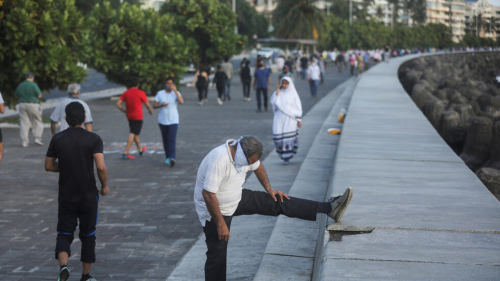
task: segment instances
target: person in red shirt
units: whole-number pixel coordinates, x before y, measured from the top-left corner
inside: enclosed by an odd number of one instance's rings
[[[134,140],[136,144],[141,157],[144,153],[147,147],[141,147],[139,136],[143,122],[143,113],[142,104],[144,103],[148,110],[151,116],[153,113],[152,109],[147,99],[145,92],[139,89],[140,81],[136,76],[130,79],[130,88],[122,94],[116,105],[118,109],[126,114],[129,124],[130,132],[125,150],[122,158],[127,160],[136,158],[128,154]],[[125,109],[122,108],[122,103],[125,102]]]

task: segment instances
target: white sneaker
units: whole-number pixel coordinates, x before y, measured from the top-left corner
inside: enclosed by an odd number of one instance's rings
[[[222,105],[223,103],[221,99],[219,98],[217,98],[217,101],[219,105]]]
[[[38,145],[42,146],[45,144],[40,140],[35,140],[34,143]]]
[[[23,147],[25,148],[30,146],[29,145],[28,143],[24,143],[23,141],[22,146]]]
[[[247,101],[251,101],[251,100],[250,96],[248,99],[247,97]]]
[[[200,105],[198,106],[203,106],[204,102],[202,101],[201,100],[198,104]]]

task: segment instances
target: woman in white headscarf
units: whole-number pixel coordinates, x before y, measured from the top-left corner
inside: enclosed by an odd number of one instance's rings
[[[280,82],[277,91],[273,93],[270,101],[273,108],[274,117],[273,124],[273,138],[276,150],[285,165],[289,164],[289,161],[297,151],[298,147],[298,130],[301,126],[302,110],[301,102],[292,80],[290,77],[284,77]]]

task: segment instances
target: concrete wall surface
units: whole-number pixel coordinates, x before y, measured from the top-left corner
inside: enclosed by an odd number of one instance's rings
[[[370,233],[351,235],[326,235],[323,251],[318,279],[325,280],[500,280],[500,204],[475,175],[447,145],[407,94],[398,79],[398,68],[403,63],[419,55],[391,59],[389,63],[381,63],[362,75],[355,89],[341,136],[334,171],[331,178],[332,196],[342,192],[350,185],[354,190],[353,198],[339,225],[376,228]]]

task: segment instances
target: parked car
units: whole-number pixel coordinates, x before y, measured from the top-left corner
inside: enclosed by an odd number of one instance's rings
[[[273,48],[263,47],[265,48],[261,48],[257,53],[259,55],[263,58],[268,59],[272,57],[274,52]]]

